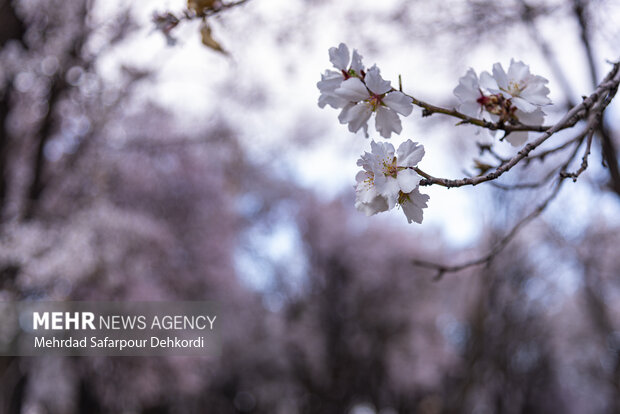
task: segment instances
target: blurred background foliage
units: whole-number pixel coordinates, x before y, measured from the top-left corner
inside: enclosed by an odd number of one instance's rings
[[[314,82],[301,84],[304,62],[289,51],[321,46],[320,68],[327,65],[326,49],[341,39],[322,39],[329,25],[339,25],[363,53],[400,55],[393,45],[432,50],[438,60],[426,63],[464,74],[465,52],[475,56],[491,49],[503,57],[527,49],[553,81],[558,112],[590,91],[607,68],[605,60],[619,58],[618,3],[604,0],[396,1],[384,4],[310,0],[270,3],[257,0],[209,17],[210,31],[230,54],[230,59],[203,48],[195,58],[212,66],[212,95],[221,96],[199,122],[189,121],[185,109],[163,104],[147,92],[165,93],[159,73],[173,52],[158,43],[164,54],[144,66],[125,62],[119,50],[137,51],[152,23],[142,20],[144,4],[104,6],[94,0],[0,0],[0,299],[9,300],[217,300],[221,305],[223,353],[219,358],[0,358],[0,412],[36,414],[109,413],[382,413],[620,413],[620,278],[620,205],[615,174],[619,141],[617,106],[610,107],[605,132],[593,149],[599,160],[557,204],[527,228],[489,264],[433,280],[433,273],[411,266],[414,257],[449,263],[486,253],[542,190],[508,191],[493,187],[465,191],[477,228],[465,250],[456,246],[439,223],[407,228],[388,218],[366,218],[354,210],[351,185],[337,192],[306,184],[284,159],[299,160],[334,136],[342,136],[346,151],[358,156],[344,129],[328,132],[321,125],[337,116],[303,112],[315,104],[318,93],[302,107],[294,101],[297,89],[314,89]],[[476,145],[434,115],[422,125],[444,146],[444,163],[468,167]],[[255,67],[256,77],[244,78],[243,55],[260,49],[266,37],[281,47],[277,62],[271,53],[264,62],[284,68],[285,96]],[[544,165],[534,163],[512,177],[517,180],[545,175]],[[195,39],[178,27],[186,45],[200,42],[200,26],[190,26]],[[285,121],[277,111],[279,101],[292,108]],[[436,84],[446,98],[456,81]],[[332,169],[318,157],[311,158],[315,169]],[[442,208],[453,216],[463,207],[457,203]],[[257,130],[252,113],[262,120]]]

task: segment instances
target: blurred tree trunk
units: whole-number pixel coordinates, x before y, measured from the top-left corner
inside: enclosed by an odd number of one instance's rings
[[[7,195],[9,178],[8,176],[9,172],[8,164],[9,156],[10,139],[6,124],[8,115],[10,110],[10,102],[13,89],[12,83],[12,79],[8,79],[4,90],[0,92],[0,225],[2,222],[2,215]],[[9,0],[0,0],[0,48],[4,47],[8,41],[15,40],[24,44],[23,40],[26,30],[25,25],[17,15],[13,6]]]

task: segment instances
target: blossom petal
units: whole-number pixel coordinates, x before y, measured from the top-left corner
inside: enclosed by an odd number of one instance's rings
[[[338,117],[340,123],[343,124],[347,123],[348,115],[349,117],[348,113],[356,104],[354,103],[347,103],[342,109]]]
[[[525,125],[534,126],[539,126],[543,124],[545,115],[543,111],[539,107],[535,111],[531,112],[524,112],[517,110],[515,114],[520,122]]]
[[[501,64],[502,63],[495,63],[493,66],[493,77],[497,83],[499,89],[507,90],[509,87],[509,81],[508,76],[504,70]]]
[[[421,194],[418,189],[414,189],[413,191],[408,194],[406,199],[400,204],[407,219],[409,223],[415,222],[421,224],[423,219],[423,208],[427,208],[427,203],[430,198],[429,195]]]
[[[330,60],[335,68],[342,70],[346,70],[349,62],[349,52],[348,48],[344,43],[340,43],[339,48],[333,47],[329,49],[329,54]]]
[[[482,110],[482,106],[476,102],[463,102],[458,108],[459,112],[468,116],[475,118],[481,118]]]
[[[536,110],[531,112],[526,112],[519,110],[516,111],[515,114],[520,122],[525,125],[536,126],[542,125],[544,121],[545,114],[540,108],[536,108]],[[523,145],[527,140],[530,134],[526,131],[515,131],[505,136],[505,140],[509,142],[512,146],[517,147]]]
[[[391,109],[405,116],[410,115],[413,109],[412,99],[401,92],[395,91],[387,94],[381,101]]]
[[[374,174],[367,171],[359,171],[356,176],[357,185],[356,188],[356,200],[360,202],[365,203],[371,202],[374,198],[378,196],[373,180]]]
[[[512,58],[508,71],[507,75],[508,79],[516,83],[519,83],[526,80],[530,75],[530,71],[529,66],[525,64],[521,61],[516,61]]]
[[[356,202],[355,205],[356,209],[364,213],[369,216],[385,211],[389,210],[388,202],[385,198],[380,196],[377,196],[370,201],[366,203],[362,202]]]
[[[366,152],[357,160],[357,165],[361,167],[365,170],[368,171],[372,171],[373,169],[373,165],[375,158],[373,154]]]
[[[403,167],[415,167],[420,162],[424,155],[425,151],[423,146],[408,139],[399,146],[396,153],[398,162],[398,166]]]
[[[473,101],[477,100],[480,95],[480,87],[479,83],[478,78],[474,70],[470,68],[465,75],[459,78],[459,83],[453,92],[456,97],[463,102],[469,101]]]
[[[320,94],[318,102],[318,107],[323,108],[328,105],[336,109],[342,108],[349,102],[345,100],[332,94]]]
[[[386,161],[390,162],[394,158],[395,152],[394,146],[388,142],[375,142],[374,139],[371,143],[371,151],[375,158],[382,161]]]
[[[368,128],[368,124],[366,121],[362,126],[362,128],[365,138],[369,138]]]
[[[321,79],[316,85],[321,93],[319,97],[319,107],[323,108],[325,105],[329,105],[335,108],[340,108],[345,105],[346,105],[347,101],[334,95],[334,91],[340,86],[344,78],[340,72],[336,72],[332,70],[329,70],[321,75]]]
[[[545,81],[539,81],[530,83],[521,93],[521,97],[532,103],[536,105],[543,105],[550,104],[551,100],[548,98],[549,90],[545,85],[546,79],[540,77],[536,78],[541,78]]]
[[[318,106],[323,109],[327,105],[331,106],[331,107],[336,109],[343,108],[348,102],[348,101],[332,94],[320,94],[318,102]]]
[[[333,91],[338,88],[344,79],[342,73],[331,70],[326,70],[321,76],[321,80],[316,84],[320,91],[329,90]]]
[[[406,169],[398,172],[397,177],[396,177],[400,190],[404,193],[408,193],[412,191],[418,186],[422,178],[416,172],[411,169]]]
[[[376,189],[379,194],[386,199],[389,209],[393,208],[397,203],[400,190],[400,187],[397,179],[391,176],[384,176],[375,175],[375,183]]]
[[[522,145],[527,141],[528,137],[528,132],[526,131],[514,131],[505,136],[505,140],[509,142],[513,147],[518,147]]]
[[[328,70],[322,75],[321,80],[316,84],[321,93],[318,102],[319,107],[323,108],[325,105],[329,105],[335,108],[341,108],[349,102],[346,99],[336,96],[335,91],[341,84],[344,78],[342,74],[338,72]]]
[[[380,74],[380,70],[374,64],[368,71],[365,77],[365,81],[367,88],[375,94],[381,95],[387,92],[391,89],[391,83],[383,79]]]
[[[518,109],[524,112],[532,112],[539,108],[535,105],[520,97],[512,97],[511,100],[512,104]]]
[[[338,89],[336,89],[334,93],[338,96],[351,102],[358,102],[365,99],[368,99],[370,96],[366,87],[362,81],[358,78],[350,78],[342,82],[342,83]]]
[[[480,85],[485,89],[493,93],[498,93],[500,88],[497,81],[496,80],[492,75],[485,71],[481,73],[480,78]]]
[[[348,123],[348,129],[352,132],[356,132],[366,124],[372,113],[372,109],[369,105],[365,103],[354,105],[346,107],[346,113],[344,108],[339,118],[341,123]]]
[[[400,119],[395,111],[385,107],[378,107],[376,110],[376,116],[375,123],[376,129],[382,137],[386,138],[390,138],[392,131],[399,135],[402,130],[402,125]]]
[[[357,73],[358,75],[364,68],[364,67],[362,63],[362,55],[359,54],[355,48],[353,51],[351,65],[351,69]]]

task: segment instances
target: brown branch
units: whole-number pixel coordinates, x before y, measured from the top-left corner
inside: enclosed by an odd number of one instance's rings
[[[439,185],[449,188],[470,185],[475,185],[498,178],[528,156],[532,150],[538,147],[557,132],[563,129],[576,117],[582,116],[578,114],[589,112],[593,108],[601,114],[615,94],[620,83],[620,63],[616,63],[605,79],[593,93],[589,96],[584,98],[582,102],[568,111],[564,117],[535,140],[529,143],[507,162],[501,165],[493,171],[484,175],[469,178],[455,179],[437,178],[417,168],[414,170],[424,178],[420,183],[421,186]]]
[[[217,7],[210,7],[201,12],[196,12],[190,9],[185,9],[179,16],[171,12],[166,12],[162,14],[155,12],[155,17],[157,18],[172,19],[168,22],[172,25],[165,31],[169,31],[178,25],[181,21],[191,21],[195,19],[204,19],[211,16],[216,15],[222,12],[242,5],[250,1],[251,0],[241,0],[233,2],[227,3],[222,3]]]
[[[435,280],[441,279],[445,273],[454,273],[477,265],[481,265],[490,263],[496,255],[500,253],[506,246],[519,232],[524,226],[537,217],[545,210],[548,205],[558,194],[564,180],[559,180],[550,195],[529,214],[522,219],[486,254],[478,258],[455,265],[447,265],[416,259],[412,260],[412,265],[437,270]]]
[[[240,6],[248,2],[250,0],[239,0],[239,1],[228,3],[224,3],[219,7],[216,9],[210,9],[211,13],[205,14],[207,16],[215,14],[220,12],[221,11],[229,9]]]
[[[591,40],[590,26],[587,17],[587,6],[583,0],[572,0],[573,12],[579,25],[581,41],[585,52],[592,84],[595,85],[597,81],[597,74],[598,72],[594,55],[594,51]],[[620,196],[620,169],[617,154],[617,149],[609,131],[606,126],[603,117],[598,126],[598,133],[600,136],[602,146],[603,158],[609,170],[611,190]]]
[[[453,109],[445,108],[430,104],[405,93],[405,95],[411,98],[414,105],[423,108],[423,116],[429,116],[435,113],[439,113],[461,119],[462,123],[470,124],[482,127],[491,130],[501,130],[507,132],[520,131],[543,132],[549,129],[552,126],[532,126],[520,124],[513,124],[495,123],[468,116]],[[567,123],[565,127],[566,128],[575,124],[571,125]]]
[[[530,155],[524,162],[528,164],[534,160],[538,159],[543,162],[547,156],[555,153],[560,152],[567,148],[576,142],[580,143],[585,135],[583,132],[558,146],[544,151],[538,152],[540,153]]]
[[[561,165],[551,169],[542,179],[536,182],[511,184],[503,184],[492,181],[489,183],[494,187],[505,191],[518,190],[525,190],[538,188],[549,182],[560,170],[560,174],[565,163]],[[576,148],[573,150],[575,151],[580,147],[587,132],[587,129],[581,133],[560,146],[547,151],[547,153],[555,152],[561,149],[564,149],[573,144],[577,142]],[[525,160],[529,161],[532,157]]]
[[[553,191],[529,214],[516,223],[506,235],[485,255],[456,265],[447,265],[416,259],[412,261],[413,265],[433,269],[437,271],[435,278],[437,280],[447,273],[454,273],[479,265],[488,265],[508,244],[519,232],[522,228],[541,214],[558,194],[564,182],[564,178],[571,177],[576,181],[576,177],[587,168],[587,160],[592,142],[592,138],[600,120],[601,115],[610,101],[615,90],[608,76],[594,94],[584,100],[581,105],[585,105],[584,108],[591,111],[586,128],[578,136],[580,144],[587,135],[586,149],[582,161],[582,166],[576,173],[566,174],[566,170],[577,154],[581,145],[577,145],[571,154],[560,168],[560,176]],[[620,79],[619,64],[615,64],[614,68],[615,72],[611,78],[615,82],[617,78],[616,89]],[[581,110],[577,105],[563,118],[566,119],[573,110]],[[514,162],[515,157],[503,166],[499,167],[496,171]],[[610,89],[607,95],[601,95],[605,88]],[[548,130],[537,142],[546,137],[549,132]],[[585,104],[590,99],[593,104]],[[424,176],[422,171],[417,172]]]
[[[558,174],[558,170],[561,170],[562,166],[558,166],[558,167],[551,169],[543,178],[536,182],[523,183],[511,184],[503,184],[492,181],[490,185],[501,190],[507,191],[518,190],[522,190],[535,189],[541,187],[546,184],[554,177]]]
[[[578,177],[587,169],[588,165],[588,158],[591,151],[591,145],[593,138],[595,130],[594,129],[590,129],[587,135],[586,148],[584,154],[582,158],[582,162],[578,170],[572,173],[564,172],[561,173],[561,178],[572,178],[573,182],[576,182]]]
[[[531,212],[514,225],[508,233],[486,254],[478,258],[455,265],[446,265],[428,261],[416,259],[411,261],[414,266],[422,267],[437,270],[434,280],[439,280],[447,273],[455,273],[477,265],[488,265],[509,243],[519,232],[525,226],[540,215],[557,195],[558,195],[562,185],[566,181],[560,178],[552,192]],[[560,171],[565,171],[577,154],[579,147],[578,145],[562,166]]]

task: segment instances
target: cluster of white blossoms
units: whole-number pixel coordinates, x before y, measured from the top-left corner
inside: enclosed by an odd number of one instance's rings
[[[317,84],[320,94],[318,105],[322,108],[328,105],[341,110],[339,119],[342,124],[348,124],[348,128],[352,133],[362,129],[368,138],[368,122],[374,112],[376,129],[383,138],[390,138],[392,131],[399,135],[403,128],[398,114],[405,116],[411,115],[413,108],[412,99],[401,92],[393,89],[390,82],[382,79],[379,68],[374,65],[366,71],[362,63],[362,56],[354,49],[351,58],[347,46],[341,43],[337,48],[333,47],[329,49],[330,62],[340,71],[327,70]],[[409,222],[422,223],[423,212],[429,197],[419,192],[419,184],[422,178],[414,169],[424,156],[424,147],[407,139],[396,152],[392,144],[372,141],[370,153],[366,152],[356,163],[364,169],[357,174],[356,199],[356,208],[370,216],[400,206]]]
[[[549,82],[543,77],[531,74],[528,66],[522,62],[511,60],[507,74],[500,63],[493,64],[493,75],[487,72],[482,72],[479,79],[474,70],[470,68],[466,74],[459,79],[459,85],[454,89],[454,93],[460,101],[458,111],[471,117],[509,124],[521,124],[531,126],[539,126],[543,124],[545,114],[541,107],[552,103],[548,97],[549,90],[545,85]],[[516,131],[506,135],[506,140],[514,146],[521,146],[527,141],[528,131]]]
[[[364,169],[356,175],[356,208],[369,216],[380,212],[389,210],[397,205],[401,206],[409,223],[413,222],[422,223],[423,210],[430,196],[419,193],[419,184],[422,178],[416,173],[414,169],[424,156],[424,147],[407,139],[395,152],[393,144],[371,141],[371,153],[367,152],[357,161],[357,165]]]
[[[403,129],[399,115],[409,116],[413,109],[413,99],[400,91],[393,89],[390,82],[383,79],[375,64],[366,71],[362,63],[362,56],[354,49],[351,56],[348,47],[342,43],[337,47],[329,48],[330,61],[337,70],[327,70],[317,84],[320,94],[318,105],[322,108],[327,105],[340,110],[339,123],[346,124],[351,132],[358,132],[361,128],[368,138],[368,122],[374,112],[376,129],[383,138],[390,138],[393,131],[398,135]],[[479,79],[474,69],[469,69],[453,92],[461,100],[457,111],[470,117],[507,125],[541,126],[544,120],[543,106],[551,103],[546,78],[531,74],[528,65],[512,60],[507,73],[498,62],[493,67],[493,74],[482,72]],[[421,223],[429,196],[420,193],[419,188],[422,178],[418,173],[417,165],[424,157],[424,147],[407,139],[395,152],[393,144],[371,141],[371,152],[366,152],[356,163],[363,169],[356,175],[356,208],[370,216],[400,206],[409,222]],[[504,136],[513,146],[521,146],[527,139],[528,131],[513,131]],[[423,102],[416,101],[416,105],[427,108]]]
[[[348,129],[352,132],[356,132],[362,129],[368,138],[368,122],[372,114],[376,113],[375,122],[376,129],[383,138],[390,138],[392,131],[399,135],[402,130],[402,125],[398,114],[408,116],[413,110],[412,99],[401,92],[393,90],[390,82],[383,79],[378,68],[374,65],[365,72],[361,56],[354,50],[350,61],[348,48],[345,44],[341,43],[338,48],[334,47],[329,49],[330,60],[335,68],[340,71],[327,70],[317,84],[321,94],[319,98],[319,107],[329,105],[336,109],[342,109],[339,118],[341,124],[348,124]]]

